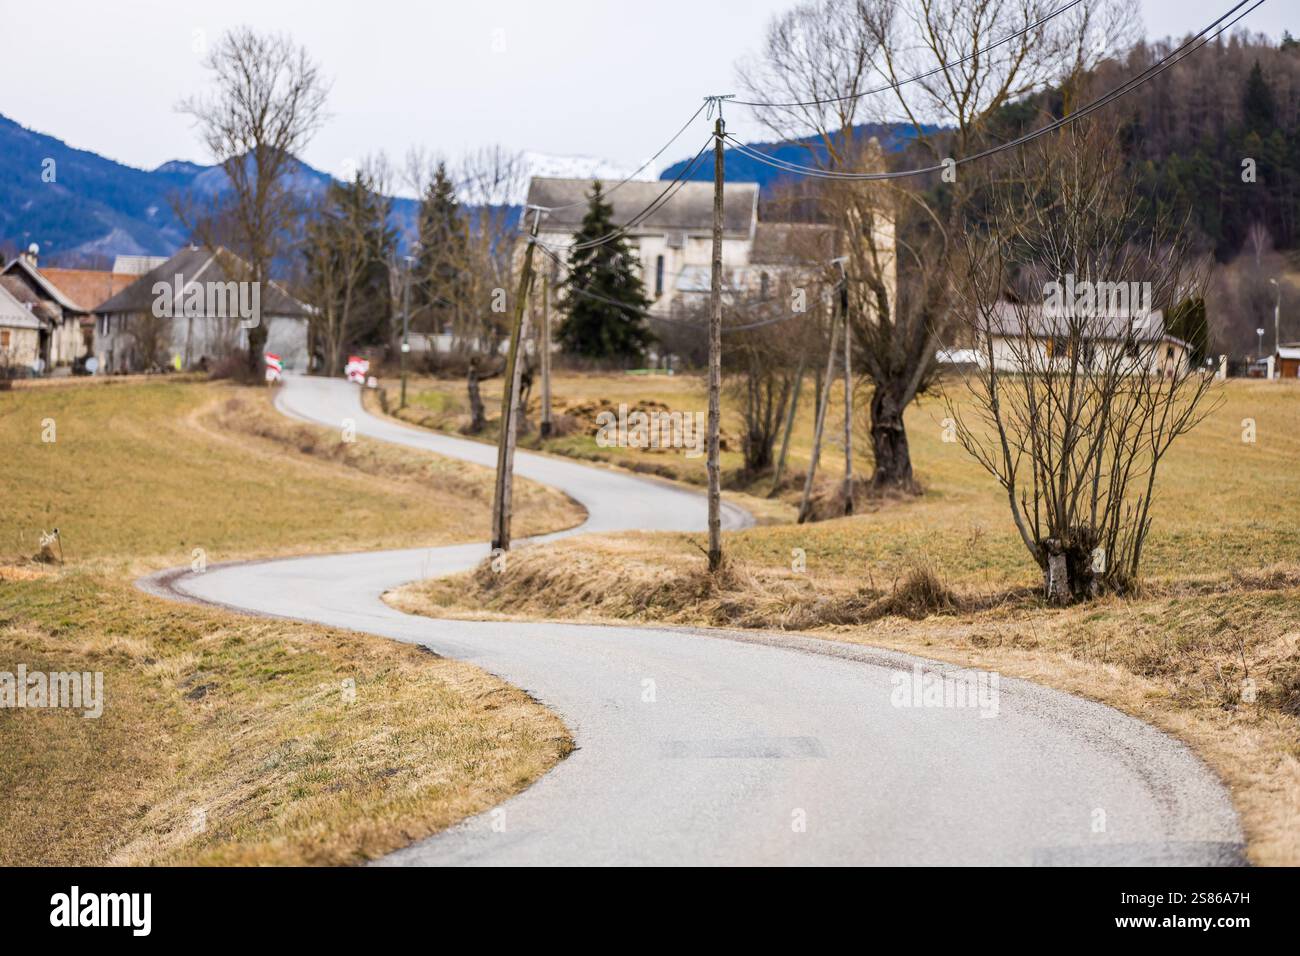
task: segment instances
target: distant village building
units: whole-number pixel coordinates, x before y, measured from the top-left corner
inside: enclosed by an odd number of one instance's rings
[[[6,295],[5,308],[1,309],[8,335],[0,333],[0,349],[7,350],[2,360],[8,369],[23,369],[25,374],[68,373],[76,361],[88,354],[89,310],[75,301],[38,267],[38,247],[33,244],[27,251],[8,264],[0,274],[0,287]],[[29,319],[16,324],[13,314],[13,301],[21,305],[35,322],[35,328]]]
[[[116,255],[112,269],[113,273],[135,276],[143,275],[153,270],[167,261],[168,256],[124,255]]]
[[[1280,345],[1277,350],[1277,376],[1282,379],[1293,379],[1300,378],[1300,342]]]
[[[98,306],[93,348],[101,373],[145,370],[152,359],[143,351],[156,347],[161,354],[151,358],[177,370],[202,367],[236,350],[248,348],[248,327],[259,322],[268,327],[266,350],[280,356],[284,369],[308,369],[308,318],[311,310],[271,280],[254,287],[238,278],[244,270],[243,262],[227,250],[190,246],[143,273],[122,290]]]
[[[662,316],[706,302],[711,286],[713,211],[713,183],[687,181],[654,211],[627,230],[626,241],[637,257],[651,315]],[[832,227],[814,224],[760,223],[758,184],[739,182],[724,186],[722,245],[723,288],[728,297],[740,293],[760,293],[775,287],[780,277],[796,269],[823,266],[834,256],[835,236]],[[526,203],[547,209],[539,223],[539,239],[567,263],[569,249],[586,213],[594,179],[532,178]],[[613,223],[623,226],[655,201],[669,185],[661,181],[630,181],[605,188],[604,199],[611,205]],[[562,279],[559,267],[543,258],[539,267]]]
[[[11,294],[4,284],[0,282],[0,379],[33,374],[38,367],[42,331],[44,324],[27,305]]]
[[[1192,353],[1189,343],[1166,332],[1162,310],[1133,313],[1114,311],[1092,318],[1076,320],[1040,305],[999,301],[992,310],[985,329],[991,340],[992,362],[995,369],[1012,373],[1047,370],[1056,365],[1067,366],[1074,360],[1074,349],[1081,349],[1081,364],[1090,368],[1103,368],[1121,348],[1133,360],[1123,364],[1133,372],[1169,376],[1186,372]],[[976,348],[947,353],[940,357],[953,361],[957,355],[969,357],[982,367],[987,367],[989,360],[987,341],[981,341]]]

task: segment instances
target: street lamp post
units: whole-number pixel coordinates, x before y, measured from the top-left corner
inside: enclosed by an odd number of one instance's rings
[[[1275,288],[1276,290],[1274,317],[1275,347],[1275,355],[1280,356],[1280,306],[1281,286],[1277,279],[1271,277],[1269,281]]]

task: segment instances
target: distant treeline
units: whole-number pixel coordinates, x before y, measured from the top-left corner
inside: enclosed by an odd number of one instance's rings
[[[1120,126],[1133,171],[1152,210],[1188,211],[1202,247],[1222,263],[1241,255],[1262,225],[1276,250],[1300,248],[1300,43],[1287,34],[1280,43],[1240,34],[1209,44],[1107,107],[1101,115],[1113,117]],[[1135,45],[1122,59],[1103,62],[1070,104],[1073,109],[1125,82],[1177,48],[1177,40]],[[1043,108],[1058,116],[1066,110],[1066,94],[1058,89],[1005,110],[1007,131],[1036,128],[1042,122]]]

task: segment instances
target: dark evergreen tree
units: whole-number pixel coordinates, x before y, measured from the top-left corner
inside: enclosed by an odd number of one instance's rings
[[[1205,300],[1200,297],[1186,298],[1169,310],[1165,325],[1168,333],[1183,340],[1190,346],[1189,362],[1198,366],[1203,365],[1207,357],[1209,333]]]
[[[350,230],[359,243],[364,265],[351,302],[352,327],[355,331],[355,343],[361,345],[379,345],[389,341],[393,309],[389,272],[396,249],[397,233],[388,223],[391,201],[377,191],[372,180],[360,172],[352,182],[331,184],[342,227]]]
[[[449,177],[444,163],[439,162],[432,180],[421,197],[418,222],[420,249],[413,279],[412,298],[417,324],[431,331],[441,331],[449,325],[454,325],[467,293],[464,275],[467,248],[465,227],[454,186]]]
[[[1248,76],[1243,101],[1243,121],[1247,131],[1256,133],[1265,138],[1273,132],[1276,118],[1276,103],[1272,90],[1265,79],[1259,61],[1256,60]]]
[[[601,239],[613,231],[612,208],[603,198],[600,183],[596,182],[589,197],[588,209],[579,230],[574,237],[574,248],[569,257],[570,274],[563,283],[560,307],[567,316],[558,331],[558,339],[566,353],[589,358],[640,361],[652,337],[645,325],[643,312],[650,304],[625,240],[621,237],[584,248],[584,244]]]

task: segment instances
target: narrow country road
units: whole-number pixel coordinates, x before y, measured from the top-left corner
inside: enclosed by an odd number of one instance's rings
[[[1242,861],[1242,833],[1226,789],[1182,743],[1115,710],[1021,681],[1001,679],[996,717],[972,708],[895,706],[895,676],[922,665],[931,675],[960,675],[952,666],[810,638],[583,625],[443,621],[403,614],[383,604],[381,593],[415,579],[469,569],[488,553],[485,544],[211,566],[205,574],[171,573],[140,582],[145,588],[255,612],[349,628],[427,646],[439,654],[469,661],[527,690],[562,717],[579,749],[534,785],[498,808],[389,856],[382,863],[406,864],[1233,864]],[[517,473],[568,492],[591,514],[581,531],[703,529],[704,497],[621,472],[520,452]],[[289,377],[278,400],[284,413],[337,428],[351,418],[361,434],[493,467],[494,447],[408,428],[363,412],[357,389],[341,381]],[[744,526],[748,515],[730,509],[729,526]]]

